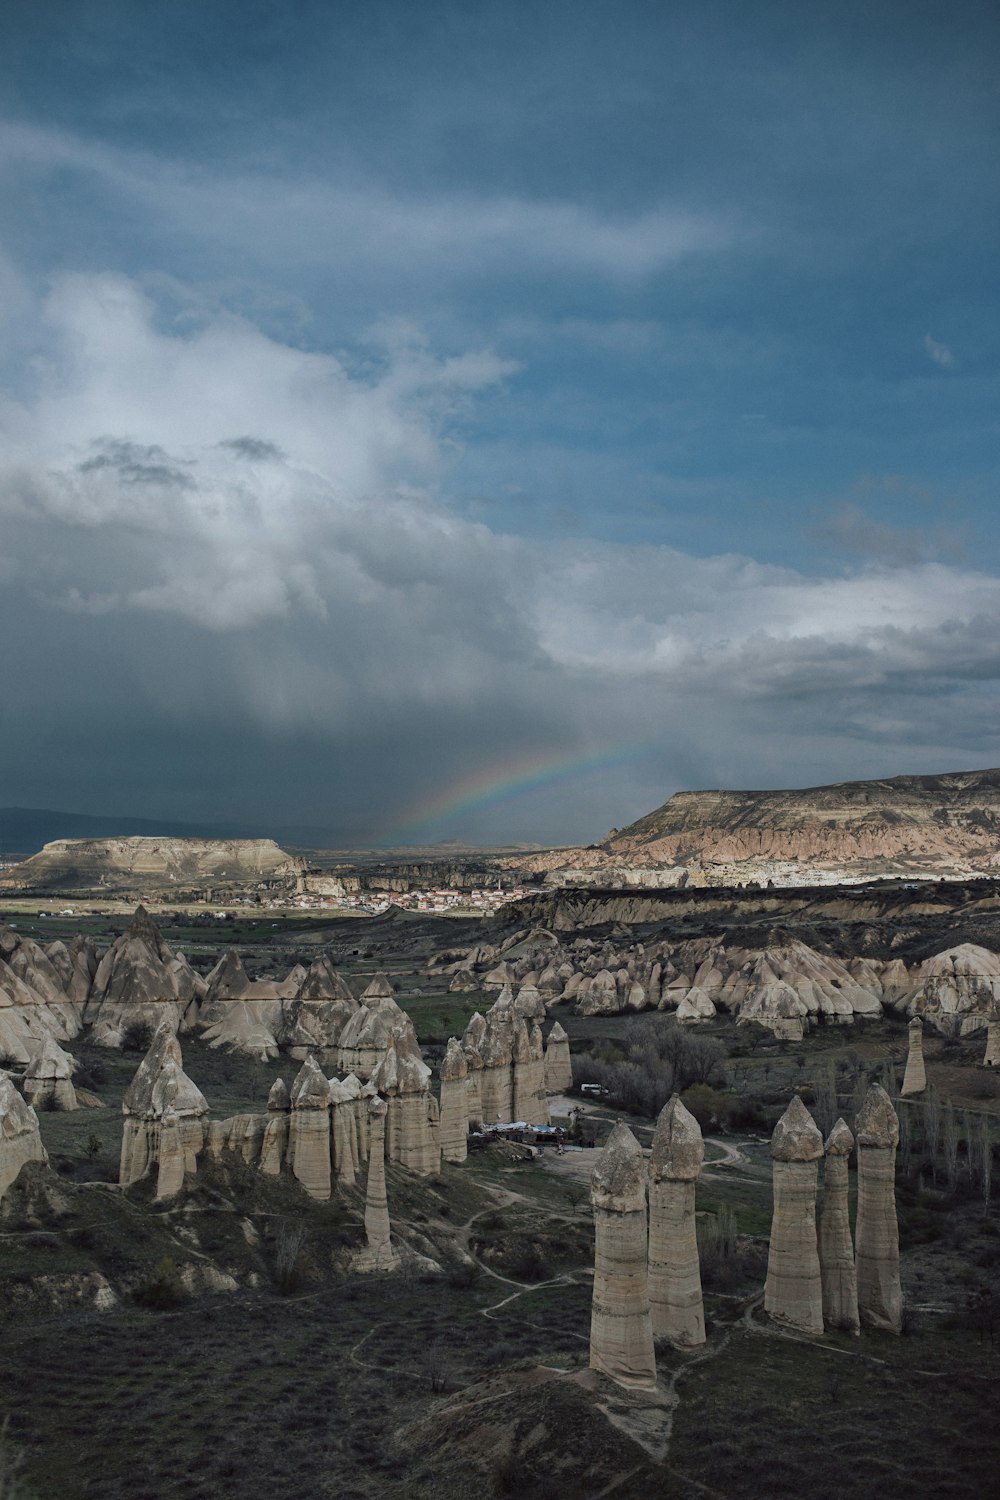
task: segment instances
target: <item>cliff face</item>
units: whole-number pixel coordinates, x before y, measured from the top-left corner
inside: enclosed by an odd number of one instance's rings
[[[137,889],[183,891],[291,880],[303,866],[270,840],[215,840],[143,837],[125,837],[110,839],[63,839],[50,842],[36,855],[0,874],[0,890],[41,892],[131,892]]]
[[[661,807],[608,838],[601,847],[606,855],[626,863],[705,866],[750,861],[790,861],[819,869],[858,867],[861,873],[921,870],[944,873],[986,870],[1000,866],[1000,769],[920,777],[902,776],[881,781],[855,782],[799,790],[731,792],[679,792]]]

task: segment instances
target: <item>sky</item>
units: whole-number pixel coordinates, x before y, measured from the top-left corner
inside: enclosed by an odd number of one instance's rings
[[[306,824],[345,844],[591,842],[687,788],[792,786],[1000,764],[1000,541],[998,537],[1000,12],[990,3],[604,0],[321,0],[4,0],[0,29],[0,804],[274,828]]]

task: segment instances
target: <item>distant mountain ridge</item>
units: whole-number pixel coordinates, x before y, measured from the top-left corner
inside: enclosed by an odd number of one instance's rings
[[[791,862],[815,869],[853,867],[902,873],[915,869],[960,873],[992,869],[1000,865],[1000,769],[994,769],[838,783],[810,788],[767,791],[706,791],[677,793],[660,807],[621,830],[613,831],[600,847],[614,859],[640,863],[726,865],[750,861]]]

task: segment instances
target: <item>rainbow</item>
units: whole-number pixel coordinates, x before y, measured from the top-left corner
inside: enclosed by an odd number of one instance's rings
[[[568,756],[523,756],[502,766],[483,767],[412,805],[403,817],[382,829],[377,840],[382,845],[396,844],[415,837],[440,820],[483,809],[524,794],[594,771],[622,765],[641,756],[647,747],[645,742],[614,745],[598,753]]]

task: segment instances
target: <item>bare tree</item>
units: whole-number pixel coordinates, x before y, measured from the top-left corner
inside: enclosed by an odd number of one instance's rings
[[[945,1173],[949,1189],[953,1191],[957,1183],[958,1129],[954,1110],[950,1102],[945,1105],[942,1120],[942,1147]]]

